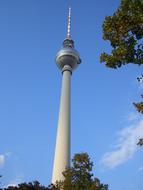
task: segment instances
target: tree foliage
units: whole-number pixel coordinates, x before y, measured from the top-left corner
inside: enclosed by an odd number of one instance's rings
[[[143,146],[143,138],[139,139],[138,143],[137,144],[137,145],[142,146]]]
[[[108,190],[108,185],[106,185],[102,184],[98,178],[94,178],[92,173],[93,163],[94,162],[90,161],[89,155],[86,153],[83,153],[79,154],[75,154],[74,158],[72,160],[72,167],[66,169],[63,173],[65,180],[57,183],[57,187],[58,187],[63,190]]]
[[[109,16],[105,17],[105,19],[103,23],[103,39],[105,40],[109,40],[111,44],[112,48],[111,54],[108,54],[104,52],[102,53],[100,58],[101,62],[106,62],[106,66],[111,68],[115,68],[115,69],[122,66],[123,65],[127,64],[132,63],[140,65],[143,64],[143,0],[121,0],[121,3],[119,7],[115,13],[111,16]]]
[[[138,102],[140,103],[133,103],[136,108],[138,111],[139,112],[143,114],[143,102]]]
[[[26,183],[21,183],[14,187],[15,186],[10,186],[2,190],[108,190],[108,185],[106,185],[102,184],[98,178],[94,178],[92,172],[93,162],[91,162],[89,157],[87,153],[82,153],[80,154],[75,154],[74,158],[72,160],[72,167],[66,169],[63,173],[65,179],[66,180],[57,182],[55,185],[52,184],[47,187],[46,187],[42,185],[37,181]]]
[[[143,101],[142,101],[138,103],[133,103],[139,113],[143,114]],[[137,78],[139,82],[143,82],[143,75],[140,75],[142,76]],[[141,95],[142,100],[143,99],[143,95]]]
[[[103,39],[106,40],[110,41],[112,49],[110,54],[103,52],[100,57],[100,61],[105,63],[107,67],[116,69],[126,64],[133,64],[142,65],[143,63],[143,0],[121,0],[121,3],[119,7],[115,13],[111,16],[110,16],[105,17],[105,19],[103,23]],[[138,103],[133,103],[135,107],[138,111],[139,112],[143,114],[143,101],[142,101]],[[143,82],[143,74],[142,76],[137,78],[139,82]]]
[[[19,184],[16,186],[9,186],[5,188],[2,189],[4,190],[59,190],[53,185],[52,184],[47,187],[46,187],[42,185],[37,181],[33,181],[35,182],[23,183]]]

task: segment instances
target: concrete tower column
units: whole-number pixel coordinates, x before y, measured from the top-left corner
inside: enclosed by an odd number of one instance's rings
[[[67,36],[65,40],[63,42],[63,46],[58,52],[56,56],[56,63],[58,67],[62,72],[63,74],[62,83],[61,96],[60,105],[59,118],[58,125],[56,142],[55,153],[53,171],[52,179],[52,183],[55,184],[56,181],[64,180],[64,175],[63,177],[62,173],[66,168],[70,167],[70,95],[71,81],[71,77],[72,71],[76,69],[81,62],[80,56],[78,52],[75,50],[74,46],[74,42],[71,38],[70,28],[71,22],[71,9],[69,6],[68,25]]]
[[[63,171],[68,167],[70,167],[70,95],[71,81],[71,77],[72,69],[69,65],[65,65],[62,70],[63,75],[62,80],[61,98],[60,103],[59,117],[58,124],[57,134],[55,152],[54,165],[53,170],[52,183],[54,183],[58,180],[63,180],[64,178],[62,174]]]

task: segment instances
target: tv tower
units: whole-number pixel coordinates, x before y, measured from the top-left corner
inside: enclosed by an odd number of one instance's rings
[[[63,46],[59,51],[56,56],[56,63],[62,73],[62,83],[61,94],[60,105],[59,116],[57,132],[56,142],[55,153],[53,169],[52,182],[53,183],[64,179],[62,173],[66,168],[70,167],[70,115],[70,101],[71,81],[71,77],[72,73],[77,67],[81,62],[81,61],[80,57],[78,53],[74,48],[74,42],[71,38],[71,7],[69,7],[68,22],[67,34],[66,38],[63,42]]]

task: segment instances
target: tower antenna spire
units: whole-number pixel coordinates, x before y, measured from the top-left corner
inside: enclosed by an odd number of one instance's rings
[[[70,39],[71,39],[71,7],[69,6],[68,20],[68,24],[67,33],[67,38]]]

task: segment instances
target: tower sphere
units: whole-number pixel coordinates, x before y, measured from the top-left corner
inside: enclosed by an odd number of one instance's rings
[[[81,60],[79,54],[74,48],[74,44],[73,40],[69,39],[65,39],[63,43],[63,48],[57,53],[56,58],[56,63],[58,67],[62,70],[64,67],[65,66],[67,65],[71,67],[73,71],[81,62]]]

